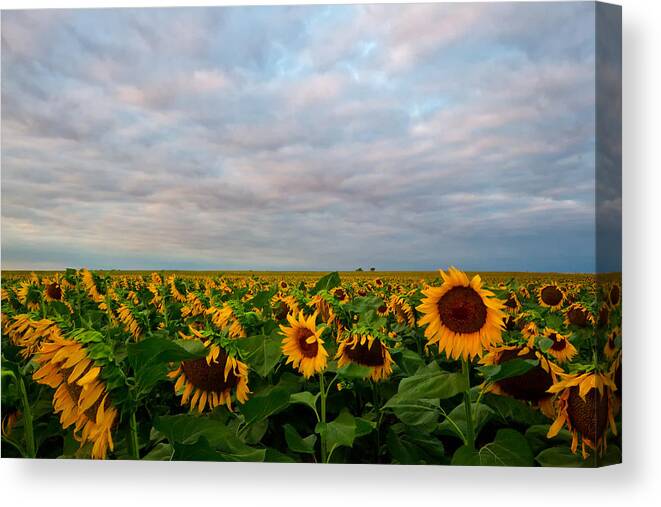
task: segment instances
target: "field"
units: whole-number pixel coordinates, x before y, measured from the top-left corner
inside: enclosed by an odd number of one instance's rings
[[[7,457],[408,464],[426,464],[588,467],[621,462],[621,295],[619,275],[531,273],[465,273],[452,269],[445,272],[138,272],[70,270],[63,272],[2,272],[2,456]]]

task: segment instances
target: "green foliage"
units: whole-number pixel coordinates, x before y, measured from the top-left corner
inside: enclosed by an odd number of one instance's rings
[[[451,461],[452,465],[462,465],[473,466],[477,465],[486,466],[532,466],[534,462],[533,454],[525,437],[518,432],[512,429],[499,429],[493,442],[485,445],[478,450],[472,450],[466,446],[460,447],[454,454]]]

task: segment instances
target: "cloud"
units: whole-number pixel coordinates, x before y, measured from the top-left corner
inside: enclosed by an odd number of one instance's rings
[[[560,4],[552,6],[497,4],[402,5],[17,11],[2,13],[2,265],[4,269],[75,266],[135,268],[351,269],[374,265],[381,269],[433,269],[453,263],[467,269],[594,270],[595,119],[594,11],[588,4]]]

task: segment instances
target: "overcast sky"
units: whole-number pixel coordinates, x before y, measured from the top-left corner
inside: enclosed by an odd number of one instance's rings
[[[348,269],[363,268],[425,270],[454,265],[472,270],[590,271],[594,270],[595,58],[594,5],[588,2],[552,4],[479,4],[79,10],[2,12],[2,269],[76,267],[154,269]]]

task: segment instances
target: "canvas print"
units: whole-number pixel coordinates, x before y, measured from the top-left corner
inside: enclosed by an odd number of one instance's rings
[[[10,10],[2,12],[2,204],[2,458],[278,462],[283,463],[596,467],[622,461],[621,121],[621,8],[596,2],[531,3],[526,2],[175,8]]]

